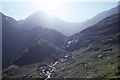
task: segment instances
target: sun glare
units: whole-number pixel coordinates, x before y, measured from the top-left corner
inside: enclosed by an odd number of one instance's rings
[[[63,7],[64,1],[62,0],[43,0],[40,2],[38,2],[42,5],[38,5],[41,9],[43,11],[48,13],[49,14],[54,15],[60,11],[60,10],[64,10]]]

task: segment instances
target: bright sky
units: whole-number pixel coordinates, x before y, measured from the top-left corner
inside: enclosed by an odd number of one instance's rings
[[[81,0],[52,0],[34,0],[34,3],[33,0],[23,0],[25,1],[21,0],[22,1],[18,0],[3,0],[0,4],[1,5],[2,3],[2,9],[0,9],[0,12],[4,13],[5,15],[10,16],[17,20],[24,19],[33,13],[37,11],[40,11],[41,10],[51,15],[56,16],[66,21],[71,22],[81,22],[91,18],[97,14],[103,11],[108,10],[118,5],[118,1],[120,0],[106,0],[102,1],[102,0],[98,2],[98,0],[97,1],[95,0],[84,0],[84,2]]]

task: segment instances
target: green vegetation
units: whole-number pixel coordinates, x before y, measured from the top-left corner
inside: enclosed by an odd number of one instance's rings
[[[15,65],[12,65],[3,71],[3,77],[12,78],[21,78],[25,75],[27,75],[26,78],[30,77],[35,78],[43,78],[47,77],[43,74],[42,70],[37,70],[39,65],[40,66],[43,65],[48,66],[52,64],[50,63],[55,63],[57,60],[59,63],[55,65],[56,70],[52,73],[51,77],[56,78],[120,78],[120,66],[118,63],[120,60],[120,58],[118,50],[120,48],[120,44],[118,41],[120,37],[120,32],[118,32],[118,28],[117,24],[120,23],[120,19],[117,19],[117,15],[113,15],[88,28],[75,35],[74,35],[67,39],[68,41],[62,41],[64,42],[68,42],[62,47],[65,47],[65,49],[61,49],[61,46],[56,46],[58,45],[53,44],[54,41],[50,43],[48,40],[43,39],[39,38],[36,42],[27,49],[24,51],[25,52],[12,63]],[[64,55],[67,54],[70,56],[67,58],[65,58],[66,60],[62,62],[62,60],[60,63],[60,59],[62,59],[66,56]],[[70,42],[71,40],[71,44],[68,44],[69,40]],[[69,55],[68,53],[69,51]]]
[[[105,49],[99,49],[99,51],[93,51],[85,52],[85,49],[87,48],[83,48],[79,50],[76,54],[76,57],[74,58],[72,58],[68,61],[63,64],[58,65],[57,68],[58,66],[56,73],[52,76],[55,77],[60,77],[75,78],[102,78],[106,77],[107,78],[113,78],[120,77],[118,74],[119,73],[118,68],[119,64],[118,66],[118,63],[120,59],[119,57],[118,59],[118,49],[117,45],[112,46],[109,47],[104,46],[100,46],[104,48]],[[100,52],[103,50],[111,49],[111,47],[112,47],[112,51],[110,51]],[[58,68],[64,66],[64,70],[61,70],[61,68]],[[102,55],[100,58],[99,55]],[[83,53],[84,52],[86,53]],[[86,64],[83,64],[84,63]]]

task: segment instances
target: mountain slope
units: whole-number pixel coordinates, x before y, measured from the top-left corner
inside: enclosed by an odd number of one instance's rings
[[[46,28],[48,29],[44,28],[42,29],[38,27],[39,28],[36,28],[32,29],[32,30],[27,39],[25,43],[26,45],[26,43],[30,44],[25,50],[22,54],[19,55],[15,61],[13,61],[13,64],[15,64],[19,66],[27,65],[35,63],[41,62],[45,60],[51,58],[49,59],[54,61],[58,58],[56,56],[60,57],[66,53],[62,50],[62,48],[64,45],[66,37],[60,33],[54,30],[50,29]],[[35,39],[33,40],[31,42],[31,39]],[[27,49],[27,53],[26,51]]]
[[[3,41],[2,48],[3,52],[2,59],[3,69],[8,67],[10,64],[16,57],[17,56],[24,50],[34,43],[34,41],[35,41],[39,38],[45,39],[46,40],[50,43],[54,44],[56,46],[61,47],[65,44],[64,43],[66,36],[65,36],[58,32],[52,29],[40,27],[36,27],[31,29],[21,29],[15,28],[18,26],[18,22],[12,18],[4,15],[2,13],[2,32],[3,30],[2,37]]]
[[[85,42],[84,41],[91,39],[90,43],[92,40],[92,42],[97,41],[99,42],[100,41],[99,37],[101,37],[102,40],[102,37],[104,41],[104,37],[116,34],[117,32],[118,34],[119,29],[118,31],[119,27],[118,29],[118,22],[119,24],[118,19],[119,18],[118,15],[113,15],[111,16],[106,18],[94,25],[89,27],[74,35],[70,37],[70,40],[72,40],[76,39],[77,41],[77,43],[71,43],[73,44],[69,45],[68,49],[69,48],[72,46],[74,49],[69,49],[72,50],[76,50],[76,46],[75,48],[74,45],[79,45],[78,48],[79,50],[80,47],[87,46],[87,44],[85,45],[81,45]],[[67,50],[67,47],[66,48]]]
[[[80,29],[78,30],[82,30],[88,27],[93,25],[102,20],[105,18],[106,18],[114,14],[120,13],[120,5],[117,6],[113,8],[102,12],[98,14],[92,18],[88,20],[82,24]]]
[[[120,16],[120,15],[116,14],[106,18],[96,24],[85,29],[79,33],[70,37],[70,40],[68,40],[68,45],[66,46],[66,50],[72,52],[73,57],[72,57],[69,59],[64,63],[60,64],[56,66],[57,70],[53,76],[51,77],[56,77],[78,78],[115,78],[119,78],[120,76],[120,66],[118,63],[120,59],[118,50],[120,47],[120,43],[117,41],[120,39],[120,35],[119,28],[118,24],[120,24],[120,18],[117,16]],[[64,67],[64,69],[59,68],[61,67]],[[77,43],[76,41],[77,39]]]
[[[3,42],[2,47],[2,52],[3,52],[2,56],[2,60],[3,68],[7,67],[10,63],[16,56],[20,49],[21,48],[22,40],[19,39],[21,39],[21,35],[20,37],[18,29],[14,28],[17,24],[17,23],[14,19],[9,17],[2,14],[2,32],[3,30],[2,35],[2,44]]]
[[[112,78],[119,78],[120,76],[120,66],[118,63],[120,59],[119,55],[118,54],[118,48],[120,48],[120,44],[118,41],[120,38],[119,26],[117,25],[120,23],[120,19],[118,16],[120,16],[120,14],[118,15],[117,14],[106,18],[96,24],[85,29],[79,33],[76,34],[68,38],[67,44],[65,48],[65,50],[69,52],[69,54],[65,55],[63,56],[65,57],[60,57],[60,59],[54,60],[57,62],[52,62],[47,65],[46,66],[44,62],[44,66],[42,63],[34,64],[26,66],[19,67],[19,66],[12,65],[3,72],[4,73],[3,76],[8,77],[20,78],[24,75],[26,75],[26,78],[41,78],[46,77],[46,74],[42,70],[48,71],[49,73],[49,65],[50,67],[52,63],[55,63],[55,65],[53,64],[56,70],[53,72],[52,73],[51,77],[60,78],[60,77],[71,78]],[[41,69],[40,67],[45,67],[45,69]],[[37,48],[32,48],[35,49],[35,52]],[[43,47],[45,48],[44,45]],[[26,55],[28,55],[27,53]],[[49,45],[48,46],[49,48]]]
[[[13,64],[20,66],[28,65],[36,63],[40,63],[45,61],[48,60],[48,62],[54,62],[61,57],[63,57],[65,53],[66,52],[62,52],[64,51],[62,50],[58,47],[57,47],[50,43],[44,40],[39,40],[39,41],[31,46],[23,52],[24,53],[19,56],[21,57],[18,57],[14,62],[13,60]]]
[[[7,67],[8,65],[7,64],[13,61],[13,65],[12,65],[4,71],[3,70],[3,75],[9,77],[22,77],[22,75],[26,74],[30,76],[32,71],[33,73],[35,69],[36,71],[36,67],[40,65],[45,62],[45,65],[53,63],[60,58],[64,57],[66,53],[65,51],[66,51],[69,52],[68,56],[72,56],[64,62],[57,65],[56,68],[57,69],[53,75],[52,73],[52,77],[80,77],[84,78],[89,77],[87,78],[94,77],[98,77],[102,78],[107,77],[119,77],[119,67],[118,63],[119,59],[118,52],[119,45],[118,44],[118,40],[120,36],[118,25],[120,22],[118,15],[112,15],[102,20],[96,24],[87,28],[76,34],[66,39],[66,36],[62,35],[62,34],[54,30],[47,28],[40,27],[36,24],[35,28],[27,29],[19,29],[17,28],[22,22],[17,23],[15,20],[6,16],[3,16],[3,62],[3,66]],[[33,77],[45,77],[45,75],[44,74],[39,76],[39,75],[38,71],[36,76],[34,75]],[[26,25],[22,27],[28,27],[32,25],[27,26],[29,22],[25,22]],[[12,70],[15,70],[15,74],[11,76]],[[33,68],[30,73],[28,72],[27,74],[26,70],[32,69]],[[35,19],[31,18],[31,20],[36,20],[36,16]],[[64,51],[65,50],[60,49],[62,48],[66,50]],[[17,58],[15,56],[19,55]],[[19,75],[14,75],[17,73]],[[66,40],[68,40],[67,42],[66,44]],[[26,71],[25,72],[25,73],[22,72]],[[70,73],[70,75],[67,74]],[[39,19],[38,22],[39,24]],[[13,47],[10,46],[12,45]],[[42,58],[40,57],[43,56]],[[15,59],[14,61],[12,60]],[[31,66],[33,67],[28,67]]]

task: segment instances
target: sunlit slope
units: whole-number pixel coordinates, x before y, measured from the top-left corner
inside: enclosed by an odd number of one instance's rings
[[[119,27],[118,24],[120,23],[120,19],[118,14],[117,14],[106,18],[94,25],[89,27],[78,33],[68,38],[65,46],[65,51],[69,52],[68,57],[65,57],[65,55],[60,55],[60,57],[53,52],[56,58],[55,62],[53,61],[55,60],[49,62],[46,60],[43,62],[37,64],[33,64],[25,66],[20,67],[12,65],[3,72],[3,76],[6,77],[21,77],[22,79],[23,75],[27,75],[26,78],[30,77],[37,78],[42,77],[46,77],[46,76],[42,71],[42,69],[41,68],[39,72],[37,69],[38,69],[38,66],[43,66],[43,64],[47,66],[51,65],[51,63],[56,63],[56,59],[58,62],[55,66],[56,70],[52,73],[51,77],[56,77],[56,78],[60,77],[73,78],[119,78],[120,76],[120,66],[118,63],[120,59],[120,57],[118,53],[118,48],[120,48],[120,45],[118,41],[120,37]],[[33,48],[25,50],[27,56],[29,56],[29,51],[30,53],[32,49],[36,51],[37,48],[39,53],[39,49],[38,47],[41,47],[41,46],[46,49],[47,47],[50,51],[51,48],[55,50],[56,50],[56,47],[52,46],[47,42],[40,39],[38,39],[37,44],[38,45],[33,46]],[[60,50],[63,54],[65,52],[59,48],[57,51],[58,54]],[[42,43],[38,40],[42,41],[44,42]],[[54,59],[49,57],[48,59]],[[46,45],[44,45],[42,46],[43,43]],[[61,59],[64,59],[62,62]],[[48,69],[50,68],[48,67],[47,67]],[[36,59],[38,58],[37,56]],[[13,70],[13,74],[12,72]]]
[[[66,46],[66,50],[70,51],[76,51],[78,52],[74,53],[74,57],[62,64],[60,64],[57,66],[57,70],[53,77],[63,77],[74,78],[72,77],[79,78],[116,78],[120,77],[120,65],[118,64],[120,60],[120,58],[118,50],[120,47],[120,45],[118,41],[120,37],[119,27],[118,24],[120,24],[120,19],[117,14],[115,15],[113,15],[101,21],[93,26],[90,27],[71,37],[69,41],[68,40],[68,44],[71,40],[72,42],[68,45]],[[63,66],[64,67],[63,71],[61,68],[58,68]],[[77,39],[77,43],[76,41]]]

